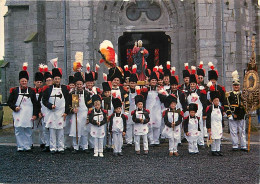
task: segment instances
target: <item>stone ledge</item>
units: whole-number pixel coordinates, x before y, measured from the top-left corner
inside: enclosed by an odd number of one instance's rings
[[[5,6],[29,6],[30,5],[30,1],[28,0],[7,0]]]

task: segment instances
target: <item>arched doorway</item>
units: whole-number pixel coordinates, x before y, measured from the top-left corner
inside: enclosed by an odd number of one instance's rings
[[[131,66],[132,66],[133,62],[131,54],[132,49],[133,49],[135,41],[142,40],[143,42],[143,47],[144,47],[148,50],[149,54],[149,55],[147,59],[148,68],[152,69],[155,65],[165,65],[166,61],[170,61],[171,59],[171,38],[163,32],[124,32],[122,36],[118,38],[118,56],[119,66],[123,67],[123,66],[127,64]]]

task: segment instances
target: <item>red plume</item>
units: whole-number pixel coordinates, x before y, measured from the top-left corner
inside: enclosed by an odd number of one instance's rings
[[[211,85],[210,87],[210,91],[215,91],[215,89],[214,85]]]
[[[129,67],[128,69],[128,65],[125,65],[124,67],[125,71],[128,71]]]
[[[48,72],[48,66],[46,65],[44,65],[44,72]]]
[[[136,86],[136,89],[135,87],[137,95],[140,95],[141,93],[141,91],[140,86]]]
[[[104,81],[107,81],[107,74],[103,73],[103,77]]]
[[[113,98],[116,98],[116,92],[113,92],[112,94]]]
[[[24,63],[23,64],[22,70],[23,69],[25,71],[26,71],[28,67],[28,63],[26,62]]]
[[[170,61],[167,61],[166,68],[169,70],[171,67]]]
[[[137,64],[133,65],[132,69],[132,73],[135,74],[137,69],[137,65],[135,65]]]
[[[174,77],[176,78],[176,79],[179,84],[179,79],[178,75]]]

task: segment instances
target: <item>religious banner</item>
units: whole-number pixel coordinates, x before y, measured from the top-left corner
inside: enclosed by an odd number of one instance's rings
[[[249,116],[248,135],[248,152],[250,149],[250,140],[251,120],[251,116],[252,112],[259,108],[259,100],[260,102],[259,93],[259,78],[257,70],[256,60],[255,47],[255,38],[253,35],[251,43],[252,49],[252,55],[248,64],[247,70],[244,78],[243,89],[242,94],[243,104],[245,107],[246,111]]]

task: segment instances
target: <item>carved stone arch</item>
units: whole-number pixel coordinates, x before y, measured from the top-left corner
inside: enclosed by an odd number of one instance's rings
[[[171,41],[171,57],[172,65],[176,66],[177,68],[182,69],[183,62],[188,60],[186,55],[187,51],[188,53],[186,36],[187,32],[187,24],[186,20],[187,11],[185,7],[183,2],[176,1],[172,0],[163,0],[157,2],[161,7],[165,17],[167,14],[167,23],[165,18],[164,20],[166,23],[160,27],[156,26],[156,21],[152,22],[149,22],[150,27],[148,29],[144,29],[139,25],[134,22],[125,21],[125,14],[126,10],[130,3],[125,1],[119,1],[115,4],[110,1],[99,1],[96,5],[96,9],[95,13],[96,18],[94,31],[97,33],[94,37],[94,44],[97,49],[101,42],[106,39],[110,40],[113,44],[117,53],[118,51],[118,38],[126,32],[147,32],[161,31],[170,37]],[[101,55],[97,54],[95,60],[99,60]],[[180,22],[181,24],[184,27],[180,27]],[[99,31],[102,29],[107,29],[105,30]],[[154,24],[155,28],[152,28]],[[184,53],[181,56],[180,53]],[[105,5],[106,9],[104,10]],[[185,36],[181,36],[181,34]]]

